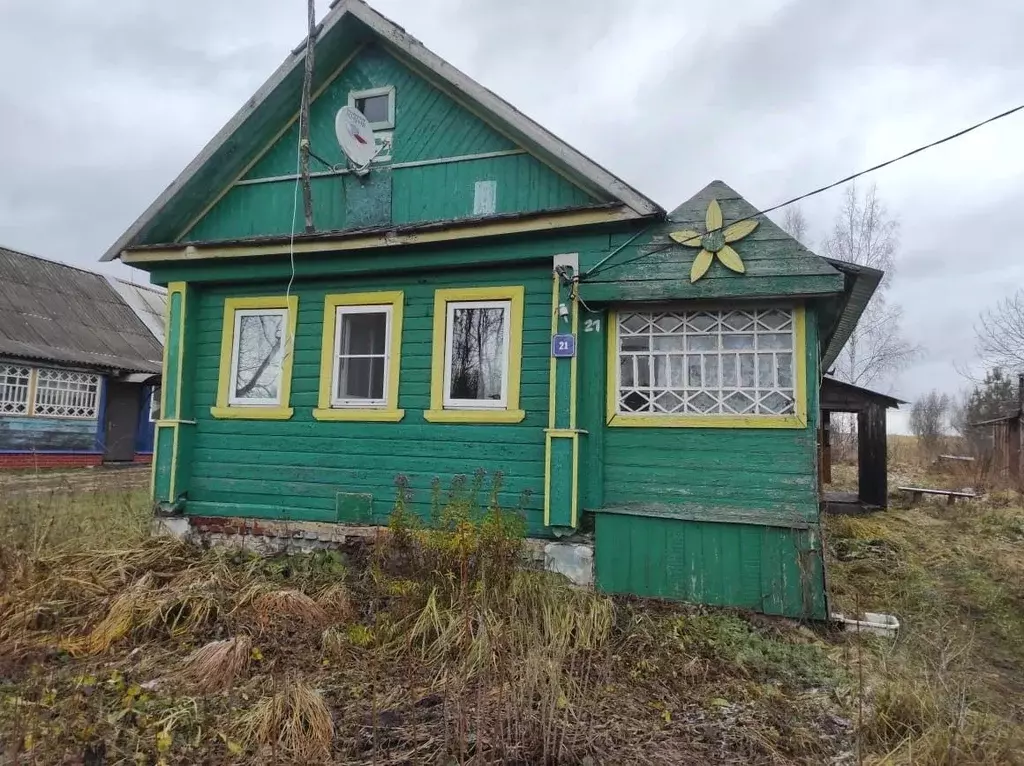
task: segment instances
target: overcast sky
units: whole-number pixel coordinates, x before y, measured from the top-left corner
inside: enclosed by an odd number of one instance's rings
[[[759,207],[767,207],[1024,102],[1024,3],[1019,0],[859,0],[735,0],[727,5],[666,0],[376,0],[373,5],[445,58],[669,209],[717,177],[723,179]],[[275,68],[304,34],[305,0],[178,0],[168,3],[116,0],[0,0],[0,244],[68,262],[128,274],[126,266],[99,266],[98,257],[178,173]],[[883,387],[908,400],[935,386],[952,392],[965,384],[953,366],[971,364],[974,320],[981,309],[1024,284],[1024,241],[1013,236],[1024,216],[1024,112],[871,176],[883,201],[901,223],[901,244],[891,298],[904,307],[904,333],[926,349],[920,361]],[[843,191],[838,189],[803,204],[815,246],[829,230]]]

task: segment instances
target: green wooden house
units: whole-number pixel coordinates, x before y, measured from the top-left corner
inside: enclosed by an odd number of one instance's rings
[[[484,470],[503,473],[505,498],[511,506],[526,489],[529,534],[541,538],[566,537],[593,521],[596,582],[605,591],[683,599],[796,616],[826,617],[816,458],[819,380],[845,341],[870,293],[862,273],[812,255],[723,183],[714,181],[670,214],[426,49],[418,40],[359,0],[340,0],[318,28],[309,124],[314,232],[303,228],[297,168],[304,46],[300,46],[105,255],[147,270],[169,295],[162,414],[157,426],[153,494],[160,507],[194,520],[220,517],[379,525],[392,511],[397,474],[407,478],[414,510],[429,512],[431,480]],[[349,168],[334,135],[336,113],[344,105],[356,105],[372,124],[381,150],[365,175]]]

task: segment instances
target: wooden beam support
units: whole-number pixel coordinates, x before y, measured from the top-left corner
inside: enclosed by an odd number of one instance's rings
[[[883,508],[887,507],[887,452],[886,411],[884,407],[870,402],[858,415],[858,453],[859,487],[858,496],[862,503]]]

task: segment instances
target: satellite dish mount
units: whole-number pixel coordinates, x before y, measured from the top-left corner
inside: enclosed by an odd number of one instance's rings
[[[353,172],[358,176],[365,176],[369,171],[370,165],[383,147],[377,148],[374,132],[365,116],[359,110],[352,106],[343,106],[336,115],[335,125],[337,140],[352,167]]]

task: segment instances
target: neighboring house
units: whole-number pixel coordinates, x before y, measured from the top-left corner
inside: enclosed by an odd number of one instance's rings
[[[94,465],[104,462],[146,462],[151,458],[154,428],[151,416],[151,401],[159,383],[164,293],[8,249],[0,248],[0,468],[34,468]]]
[[[482,469],[503,474],[502,500],[511,505],[528,489],[525,511],[531,536],[561,539],[593,526],[597,586],[607,591],[685,599],[795,616],[826,617],[816,458],[819,381],[838,354],[872,292],[878,273],[829,262],[807,251],[723,183],[713,182],[670,214],[423,47],[420,42],[358,0],[341,0],[324,19],[317,39],[310,125],[313,165],[313,234],[302,231],[295,158],[304,51],[301,46],[105,255],[150,271],[152,282],[169,287],[164,416],[158,424],[153,492],[161,507],[201,526],[220,516],[248,520],[238,528],[267,529],[256,520],[382,524],[392,510],[398,474],[407,480],[412,510],[428,514],[432,481]],[[334,136],[336,112],[348,103],[361,109],[387,144],[367,175],[349,171]]]

